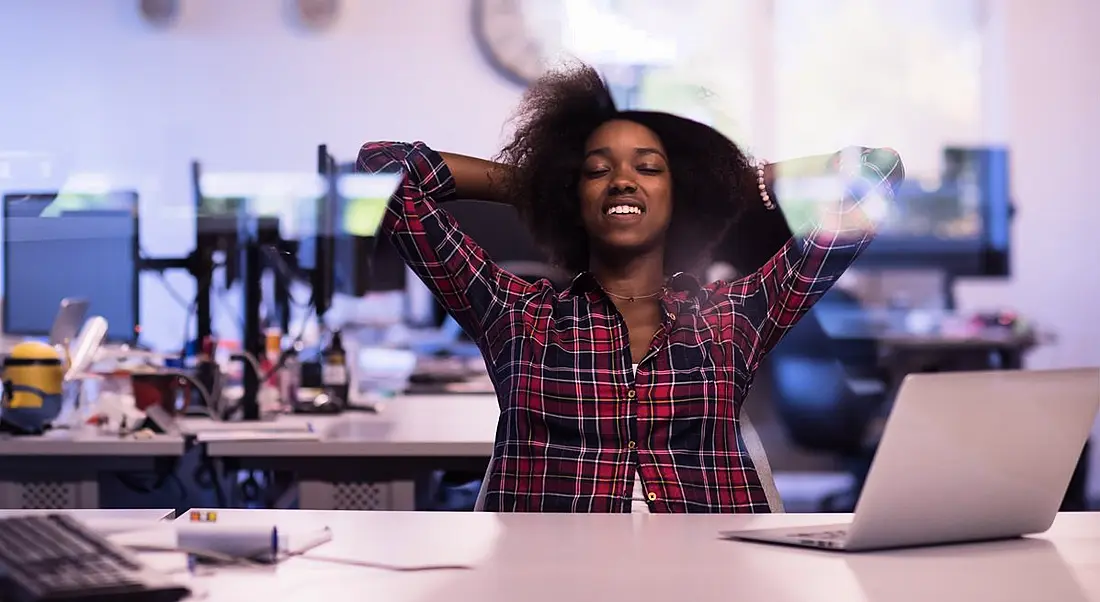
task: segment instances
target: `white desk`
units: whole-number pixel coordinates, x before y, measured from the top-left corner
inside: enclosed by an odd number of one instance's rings
[[[175,518],[175,510],[171,509],[85,509],[65,510],[43,509],[0,509],[0,518],[37,514],[62,513],[69,515],[81,520],[101,520],[106,519],[117,520],[146,520],[153,522],[164,520],[171,520]]]
[[[415,508],[415,481],[434,470],[466,470],[483,471],[492,453],[499,408],[494,395],[452,395],[414,396],[398,397],[384,403],[379,414],[347,413],[339,416],[299,415],[281,417],[267,428],[276,429],[309,423],[319,436],[317,440],[258,439],[247,437],[236,440],[216,440],[205,444],[207,454],[243,468],[293,471],[297,475],[300,507],[315,509],[386,510],[411,510]],[[188,420],[182,425],[185,431],[202,432],[202,420]]]
[[[179,436],[159,435],[143,440],[94,433],[57,430],[38,436],[2,437],[0,443],[0,508],[65,508],[97,508],[99,504],[99,480],[102,473],[152,470],[159,458],[179,458],[184,452],[184,440]]]
[[[271,569],[223,568],[211,575],[191,578],[193,588],[211,602],[263,599],[268,602],[317,599],[333,602],[369,599],[405,602],[454,599],[481,602],[640,601],[645,600],[701,602],[739,600],[800,601],[933,602],[976,601],[1065,602],[1100,601],[1100,513],[1060,515],[1051,531],[1034,539],[853,555],[720,540],[716,532],[730,528],[792,526],[837,519],[843,515],[722,516],[718,515],[591,515],[218,510],[218,523],[274,524],[282,531],[330,526],[335,538],[301,558],[290,559]],[[307,559],[309,555],[402,565],[453,563],[472,565],[471,570],[398,572]]]
[[[277,430],[282,426],[309,424],[320,437],[319,441],[297,440],[268,440],[244,439],[233,441],[213,441],[208,444],[208,454],[219,457],[352,457],[423,457],[462,456],[487,457],[491,455],[499,409],[495,395],[424,395],[397,397],[383,403],[379,414],[351,412],[336,416],[314,415],[297,415],[283,416],[266,428]],[[232,424],[220,428],[234,429]],[[188,421],[187,425],[199,423]]]

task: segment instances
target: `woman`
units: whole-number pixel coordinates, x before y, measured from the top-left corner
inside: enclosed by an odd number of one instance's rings
[[[708,126],[663,113],[617,111],[599,74],[587,67],[548,76],[529,89],[518,116],[516,133],[497,163],[433,151],[423,144],[367,143],[359,154],[358,168],[367,172],[405,170],[406,178],[391,200],[382,227],[408,263],[482,350],[502,408],[492,457],[483,491],[486,511],[617,512],[768,512],[773,506],[743,439],[738,415],[762,357],[865,248],[873,233],[859,206],[861,199],[879,193],[889,196],[903,174],[896,152],[856,150],[854,158],[830,163],[854,171],[860,186],[832,216],[830,227],[816,226],[804,239],[792,239],[764,267],[742,279],[700,285],[692,274],[705,265],[709,250],[748,204],[776,205],[764,185],[770,169],[753,164],[738,147]],[[536,237],[575,278],[563,291],[546,281],[527,282],[499,268],[442,208],[456,197],[515,203]]]

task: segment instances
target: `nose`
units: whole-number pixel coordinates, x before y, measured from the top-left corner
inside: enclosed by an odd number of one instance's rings
[[[630,194],[637,191],[637,184],[631,179],[620,176],[612,180],[610,186],[610,194],[613,195]]]

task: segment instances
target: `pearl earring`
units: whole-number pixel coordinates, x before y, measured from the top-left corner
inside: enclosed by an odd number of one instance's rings
[[[765,174],[765,163],[760,161],[755,161],[755,168],[760,195],[764,205],[767,210],[772,210],[776,209],[776,204],[772,201],[766,185]]]

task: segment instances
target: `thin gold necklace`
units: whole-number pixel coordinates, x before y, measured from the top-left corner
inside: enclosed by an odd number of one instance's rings
[[[639,299],[647,299],[654,298],[660,295],[664,292],[664,287],[655,292],[647,295],[625,296],[614,293],[605,289],[606,294],[611,297],[629,302],[634,302]]]

